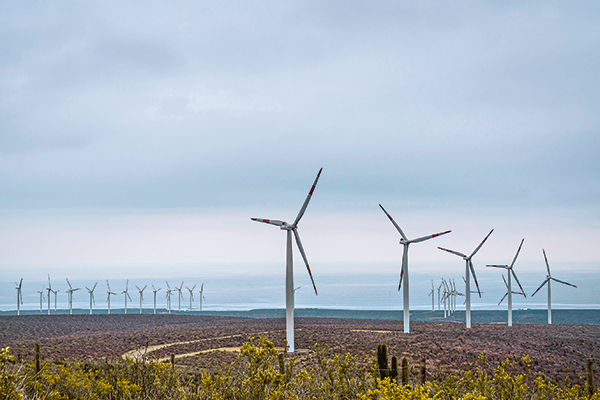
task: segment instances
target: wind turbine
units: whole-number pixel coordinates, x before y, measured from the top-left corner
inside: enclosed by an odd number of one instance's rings
[[[190,290],[190,288],[186,286],[186,288],[190,293],[190,311],[192,311],[193,295],[193,291],[197,285],[194,285]]]
[[[156,314],[156,300],[157,292],[161,290],[161,288],[156,289],[154,285],[152,285],[153,289],[154,301],[154,314]]]
[[[294,299],[293,266],[292,239],[292,232],[297,245],[307,269],[316,295],[318,295],[317,291],[307,258],[302,245],[297,228],[298,224],[305,212],[310,201],[322,171],[322,167],[318,173],[316,178],[296,218],[292,224],[279,220],[275,220],[255,218],[250,218],[254,221],[265,223],[277,226],[286,231],[286,236],[287,240],[286,245],[286,337],[288,348],[290,353],[295,351],[294,334]]]
[[[146,284],[143,288],[140,289],[136,284],[136,288],[138,289],[140,297],[140,314],[142,314],[142,308],[143,296],[143,292],[147,286]]]
[[[129,296],[129,300],[132,301],[132,300],[128,293],[128,279],[126,282],[126,290],[121,293],[122,294],[124,294],[124,302],[125,306],[124,313],[127,314],[127,299]]]
[[[201,288],[199,291],[200,298],[199,296],[200,307],[199,310],[202,311],[202,305],[204,297],[203,294],[203,287],[204,283],[202,283]]]
[[[51,294],[52,290],[51,286],[50,277],[48,273],[48,288],[46,288],[47,292],[48,311],[48,315],[50,315]]]
[[[417,243],[452,232],[450,230],[414,239],[409,240],[399,226],[381,205],[379,204],[380,207],[390,220],[401,236],[400,243],[403,247],[403,253],[401,270],[400,275],[400,280],[398,288],[399,292],[403,283],[404,283],[403,299],[404,315],[404,333],[410,333],[409,325],[410,321],[409,304],[409,288],[408,265],[408,253],[409,245],[413,243]]]
[[[431,283],[432,287],[430,292],[428,296],[431,296],[432,298],[432,311],[436,310],[435,309],[434,303],[435,297],[435,292],[433,283],[433,279],[432,278]]]
[[[441,290],[443,286],[443,277],[442,280],[442,284],[441,282],[437,289],[438,295],[438,311],[442,310],[441,309],[441,299],[442,297]]]
[[[551,300],[551,287],[550,283],[551,280],[577,288],[577,286],[557,279],[552,277],[551,275],[549,266],[545,251],[544,249],[543,252],[548,273],[546,278],[544,281],[536,290],[532,295],[532,298],[547,282],[548,286],[548,324],[552,324]]]
[[[117,293],[111,291],[110,286],[108,280],[107,281],[107,294],[108,312],[109,316],[110,314],[110,296],[113,295],[117,295]]]
[[[173,291],[167,281],[166,280],[166,284],[168,288],[166,291],[166,295],[168,312],[170,315],[171,311],[171,296]]]
[[[61,290],[53,290],[52,292],[54,293],[55,301],[55,306],[54,310],[56,313],[57,309],[57,293]]]
[[[184,282],[182,280],[182,282],[179,288],[176,287],[175,290],[177,290],[179,292],[178,299],[178,310],[180,313],[181,309],[181,301],[183,297],[182,290]]]
[[[22,285],[23,279],[22,277],[19,283],[15,283],[17,292],[17,315],[20,315],[20,305],[24,304],[23,303],[22,296]]]
[[[511,286],[511,275],[513,276],[521,289],[521,292],[525,298],[526,296],[523,289],[514,271],[513,267],[519,254],[522,247],[523,241],[524,243],[524,238],[523,238],[510,266],[506,265],[487,265],[487,267],[501,268],[507,270],[508,278],[507,288],[508,290],[507,294],[508,296],[508,326],[512,326],[512,296],[513,292]]]
[[[461,257],[465,260],[466,264],[466,278],[465,282],[466,286],[466,310],[465,314],[466,318],[466,328],[471,328],[471,308],[470,293],[471,295],[470,286],[470,272],[472,272],[475,283],[480,297],[481,297],[481,293],[478,284],[472,262],[472,257],[476,254],[486,241],[494,230],[492,229],[475,250],[468,256],[460,252],[438,247],[439,249],[456,255]]]
[[[69,304],[70,314],[72,314],[72,306],[73,292],[81,289],[79,288],[73,289],[67,277],[66,279],[68,284],[70,288],[67,292],[68,292],[68,300]]]
[[[40,292],[39,290],[38,293],[40,293],[40,313],[43,313],[43,302],[44,296],[43,298],[45,288],[45,284]]]
[[[87,289],[90,296],[90,315],[92,315],[92,301],[95,306],[95,299],[93,293],[97,285],[97,281],[91,290],[86,286],[85,288]]]

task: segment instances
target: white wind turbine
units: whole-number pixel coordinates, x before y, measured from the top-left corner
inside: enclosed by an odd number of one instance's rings
[[[547,298],[548,306],[548,324],[552,324],[551,300],[551,288],[550,283],[551,280],[577,288],[578,287],[574,285],[557,279],[552,277],[551,275],[549,266],[545,251],[544,249],[543,252],[548,273],[546,278],[544,281],[536,290],[532,295],[532,298],[547,282],[548,286],[548,300]]]
[[[48,288],[46,289],[47,291],[47,305],[48,307],[47,312],[48,310],[48,315],[50,315],[51,303],[51,296],[52,290],[51,286],[50,277],[48,273]]]
[[[182,290],[184,282],[182,280],[181,286],[177,288],[176,286],[175,290],[178,291],[178,312],[182,311],[181,310],[181,301],[183,297]]]
[[[194,285],[190,290],[190,288],[186,286],[186,288],[190,293],[190,306],[189,310],[192,311],[193,295],[193,291],[197,285]]]
[[[127,314],[127,299],[128,297],[131,302],[132,300],[130,296],[129,297],[128,288],[128,280],[126,280],[126,290],[121,293],[122,294],[124,294],[124,304],[125,306],[124,313]]]
[[[511,283],[511,275],[513,276],[521,289],[521,293],[525,298],[526,296],[523,289],[514,271],[513,267],[519,254],[523,243],[525,238],[523,238],[510,266],[508,265],[487,265],[487,267],[501,268],[507,270],[508,278],[507,288],[508,290],[507,294],[508,296],[508,326],[512,326],[512,295],[513,293]]]
[[[95,299],[93,293],[97,285],[97,282],[96,282],[93,287],[94,288],[90,289],[86,286],[85,288],[87,289],[90,296],[90,315],[92,315],[92,302],[95,306]]]
[[[379,204],[380,207],[390,220],[401,236],[400,243],[403,247],[403,255],[398,290],[399,292],[403,283],[404,283],[403,297],[404,317],[404,333],[410,333],[409,325],[410,321],[409,304],[409,286],[408,263],[408,253],[409,245],[413,243],[417,243],[452,232],[450,230],[422,237],[410,240],[409,240],[401,229],[386,210]]]
[[[39,290],[38,293],[40,293],[40,313],[43,313],[43,304],[44,296],[45,284],[40,292]]]
[[[168,288],[166,291],[166,295],[168,312],[170,315],[171,311],[171,296],[173,291],[167,281],[166,280],[166,284]]]
[[[140,314],[142,314],[142,310],[143,296],[143,292],[147,286],[146,284],[143,288],[141,288],[136,285],[136,287],[138,290],[140,297]]]
[[[435,297],[435,292],[433,283],[433,279],[432,278],[431,283],[432,287],[430,292],[428,296],[431,296],[432,298],[432,311],[436,310],[435,309],[434,305]]]
[[[493,228],[475,250],[468,256],[460,252],[438,247],[441,250],[454,254],[463,258],[466,262],[466,273],[465,271],[466,278],[465,282],[466,286],[466,301],[466,310],[465,314],[466,318],[466,328],[471,328],[471,305],[470,296],[471,292],[470,287],[470,271],[473,275],[473,278],[475,282],[480,298],[481,294],[478,284],[472,262],[472,258],[479,250],[487,240],[493,231]]]
[[[316,178],[296,218],[292,224],[280,220],[276,220],[255,218],[250,218],[254,221],[265,223],[277,226],[286,231],[287,240],[286,249],[286,337],[288,348],[288,352],[295,352],[294,331],[294,299],[293,266],[292,239],[292,233],[293,233],[296,243],[306,266],[316,295],[318,295],[306,255],[303,248],[299,235],[297,227],[299,222],[303,216],[311,199],[322,170],[322,167],[318,173]]]
[[[154,303],[154,314],[156,314],[156,300],[157,292],[161,290],[161,288],[156,289],[154,285],[152,285],[153,289]]]
[[[57,310],[57,293],[61,290],[52,290],[52,293],[54,293],[55,300],[54,304],[55,303],[54,311],[56,312]]]
[[[79,288],[77,288],[73,289],[67,277],[66,279],[70,289],[68,291],[67,289],[68,295],[68,300],[70,312],[71,315],[72,313],[72,308],[73,292],[74,292],[81,289]]]
[[[200,305],[199,310],[202,311],[202,306],[204,297],[203,294],[203,289],[204,283],[202,283],[201,288],[199,291],[199,301]]]
[[[23,279],[22,277],[19,283],[15,283],[17,292],[17,315],[20,315],[20,307],[23,303],[22,296],[22,285]]]
[[[442,284],[441,282],[437,289],[438,295],[438,311],[442,310],[441,309],[441,299],[442,297],[441,290],[443,286],[443,277],[442,280]]]
[[[117,295],[117,293],[111,291],[108,280],[107,281],[107,294],[108,312],[107,312],[110,316],[110,296],[113,295]]]

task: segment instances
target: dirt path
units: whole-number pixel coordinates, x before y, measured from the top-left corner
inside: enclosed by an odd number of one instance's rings
[[[176,342],[163,344],[144,347],[126,352],[126,353],[121,356],[124,359],[130,358],[133,359],[138,359],[154,351],[173,346],[177,345],[198,343],[213,340],[225,339],[229,338],[238,337],[243,337],[239,334],[231,335],[211,338],[207,338],[188,341]],[[202,353],[207,351],[205,351],[193,353],[188,353],[192,355]],[[183,355],[176,355],[176,358],[179,358]],[[212,351],[214,350],[207,350]]]

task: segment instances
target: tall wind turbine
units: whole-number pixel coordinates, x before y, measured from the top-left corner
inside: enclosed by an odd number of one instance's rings
[[[22,296],[22,285],[23,279],[22,277],[19,283],[14,283],[16,284],[17,296],[17,315],[20,315],[20,307],[23,303]]]
[[[175,290],[178,291],[178,310],[180,313],[181,309],[181,301],[183,297],[182,290],[184,282],[182,280],[181,286],[177,288],[176,286]]]
[[[38,293],[40,293],[40,313],[43,313],[43,304],[44,296],[45,284],[40,292],[39,290]]]
[[[200,305],[199,310],[202,311],[202,305],[204,297],[203,294],[203,289],[204,283],[202,283],[201,288],[199,291],[199,301]]]
[[[550,281],[553,280],[557,282],[571,286],[576,288],[578,286],[557,279],[552,277],[551,275],[549,266],[545,251],[544,249],[543,252],[548,273],[545,280],[543,282],[536,290],[532,295],[532,298],[547,282],[548,286],[548,324],[552,324],[551,300],[551,288]]]
[[[433,283],[433,279],[432,278],[431,283],[432,287],[430,292],[428,296],[431,296],[432,298],[432,311],[436,310],[435,309],[434,303],[435,297],[435,292]]]
[[[294,333],[294,299],[293,266],[292,239],[292,233],[293,233],[296,243],[301,254],[309,274],[316,295],[318,295],[317,291],[307,258],[302,245],[297,228],[298,224],[305,212],[310,201],[322,171],[321,168],[296,218],[292,224],[280,220],[276,220],[255,218],[250,218],[254,221],[265,223],[277,226],[286,231],[287,242],[286,247],[286,338],[288,346],[288,352],[295,352]]]
[[[107,299],[108,307],[107,312],[110,316],[110,296],[113,295],[117,295],[117,293],[111,291],[110,286],[108,280],[107,281]]]
[[[140,289],[136,284],[136,287],[138,290],[140,297],[140,314],[142,314],[142,310],[143,296],[143,292],[147,286],[146,284],[143,288]]]
[[[122,294],[124,294],[124,302],[125,306],[124,313],[127,314],[127,299],[128,297],[131,302],[132,300],[130,296],[129,297],[128,288],[128,280],[126,280],[126,290],[121,293]]]
[[[68,279],[68,278],[66,279],[70,289],[68,291],[67,289],[68,295],[68,300],[69,304],[70,314],[72,314],[72,308],[73,292],[81,289],[79,288],[73,289]]]
[[[168,288],[166,291],[167,307],[169,315],[171,312],[171,296],[173,291],[168,283],[168,281],[166,281],[166,284]]]
[[[48,310],[48,315],[50,315],[51,303],[51,296],[52,290],[51,286],[50,277],[48,273],[48,288],[46,289],[47,291],[47,305],[48,307],[47,312]]]
[[[57,309],[57,293],[61,290],[52,290],[52,291],[54,294],[55,301],[54,302],[55,305],[54,310],[56,313]]]
[[[92,315],[92,302],[95,306],[95,299],[93,293],[97,285],[97,281],[91,290],[86,286],[85,288],[87,289],[90,296],[90,315]]]
[[[403,299],[404,315],[404,333],[410,333],[409,325],[410,321],[409,306],[409,287],[408,264],[408,253],[409,245],[413,243],[417,243],[452,232],[450,230],[422,237],[410,240],[409,240],[401,229],[386,210],[379,204],[380,207],[390,220],[401,236],[400,243],[403,247],[403,253],[401,270],[400,275],[400,280],[398,288],[399,292],[403,283],[404,283]]]
[[[487,240],[493,231],[493,228],[475,250],[468,256],[460,252],[438,247],[439,249],[456,255],[461,257],[465,260],[466,264],[466,268],[465,273],[466,278],[465,282],[466,286],[465,290],[466,292],[466,314],[466,328],[471,328],[471,305],[470,296],[471,292],[470,287],[470,271],[473,275],[473,278],[477,288],[480,298],[481,294],[478,284],[472,262],[472,258],[479,250]]]
[[[510,266],[508,265],[487,265],[487,267],[490,267],[506,269],[508,272],[508,281],[507,285],[508,293],[507,291],[508,299],[508,326],[512,326],[512,296],[513,292],[511,286],[511,275],[513,276],[521,289],[521,292],[525,298],[526,297],[525,293],[514,271],[513,267],[519,254],[522,247],[523,241],[524,243],[524,238],[523,238]]]
[[[197,285],[194,285],[190,290],[190,288],[186,286],[186,288],[190,293],[190,306],[189,310],[192,311],[193,295],[193,291]]]
[[[156,289],[154,285],[152,285],[153,289],[154,303],[154,314],[156,314],[156,300],[157,292],[161,290],[161,288]]]

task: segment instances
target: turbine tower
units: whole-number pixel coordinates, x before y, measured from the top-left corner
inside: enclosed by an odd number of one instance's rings
[[[500,268],[507,270],[508,278],[507,289],[508,289],[507,293],[508,297],[508,326],[512,326],[512,295],[513,293],[511,283],[511,275],[513,276],[521,289],[521,292],[525,298],[526,296],[523,289],[514,271],[513,267],[519,254],[522,247],[523,241],[524,243],[524,238],[523,238],[510,266],[506,265],[487,265],[487,267]]]
[[[128,297],[131,302],[132,300],[130,296],[129,297],[128,288],[128,280],[126,280],[126,290],[121,293],[122,294],[124,294],[124,302],[125,306],[124,313],[127,314],[127,299]]]
[[[38,291],[39,294],[40,292],[40,313],[43,313],[43,305],[45,285],[44,285],[41,291]]]
[[[193,295],[193,291],[197,285],[194,285],[190,290],[190,288],[186,286],[186,288],[190,293],[190,309],[188,310],[192,311]]]
[[[47,303],[48,307],[47,312],[48,310],[48,315],[50,315],[51,301],[51,294],[52,290],[51,286],[50,277],[48,273],[48,288],[46,289],[47,291]]]
[[[182,290],[184,282],[182,281],[181,285],[177,289],[177,287],[174,289],[178,291],[178,312],[181,312],[181,301],[183,297]]]
[[[475,250],[468,256],[460,252],[438,247],[439,249],[456,255],[461,257],[465,260],[466,264],[466,268],[465,273],[466,277],[465,281],[466,289],[465,287],[466,295],[466,310],[465,314],[466,318],[466,328],[471,328],[471,305],[470,296],[471,292],[470,287],[470,271],[473,275],[473,278],[475,283],[480,297],[481,297],[481,294],[472,262],[472,258],[479,250],[487,240],[493,231],[493,228]]]
[[[403,299],[404,315],[404,333],[409,333],[410,329],[409,325],[410,321],[409,304],[409,287],[408,264],[408,253],[409,245],[413,243],[417,243],[452,232],[450,230],[422,237],[410,240],[409,240],[401,229],[386,210],[379,204],[380,207],[390,220],[396,229],[401,234],[400,244],[403,245],[403,254],[400,275],[400,280],[398,288],[399,292],[403,283],[404,283]]]
[[[536,290],[532,295],[532,298],[547,282],[548,286],[548,300],[547,298],[548,306],[548,324],[552,324],[551,300],[551,288],[550,281],[553,280],[557,282],[577,288],[577,286],[557,279],[552,277],[551,275],[549,266],[545,251],[544,249],[543,252],[548,273],[545,280],[543,282]]]
[[[22,296],[22,285],[23,279],[22,277],[19,283],[15,283],[17,292],[17,315],[20,315],[20,307],[23,303]]]
[[[431,283],[432,287],[430,292],[428,296],[431,296],[432,298],[432,311],[436,310],[435,309],[434,303],[435,299],[435,291],[433,283],[433,279],[432,278]]]
[[[154,303],[154,314],[156,314],[156,300],[157,292],[161,290],[161,288],[156,289],[154,285],[152,285],[153,289]]]
[[[108,280],[107,281],[107,299],[108,307],[107,312],[109,316],[110,314],[110,296],[113,295],[117,295],[117,293],[111,291],[110,286]]]
[[[142,314],[142,310],[143,296],[143,292],[147,286],[146,284],[143,288],[140,289],[136,284],[136,287],[138,290],[140,297],[140,314]]]
[[[201,288],[199,291],[199,300],[200,306],[199,310],[202,311],[202,305],[204,297],[203,294],[203,289],[204,283],[202,283]]]
[[[166,284],[168,288],[166,291],[167,307],[169,315],[171,312],[171,296],[173,291],[167,281],[166,280]]]
[[[286,338],[288,346],[288,352],[295,352],[294,331],[294,299],[293,266],[292,239],[293,234],[298,248],[301,254],[309,274],[316,295],[318,295],[317,291],[307,258],[302,245],[297,228],[298,224],[305,212],[310,201],[322,171],[322,167],[318,173],[316,178],[294,222],[291,225],[284,221],[267,219],[251,218],[254,221],[265,223],[277,226],[282,230],[286,231],[286,328]]]
[[[68,292],[68,300],[70,312],[71,315],[72,313],[72,308],[73,292],[81,289],[79,288],[73,289],[67,277],[66,279],[70,289],[66,292]]]
[[[90,315],[92,315],[92,302],[95,306],[95,299],[93,293],[97,285],[97,281],[91,290],[86,286],[85,288],[87,289],[90,296]]]

